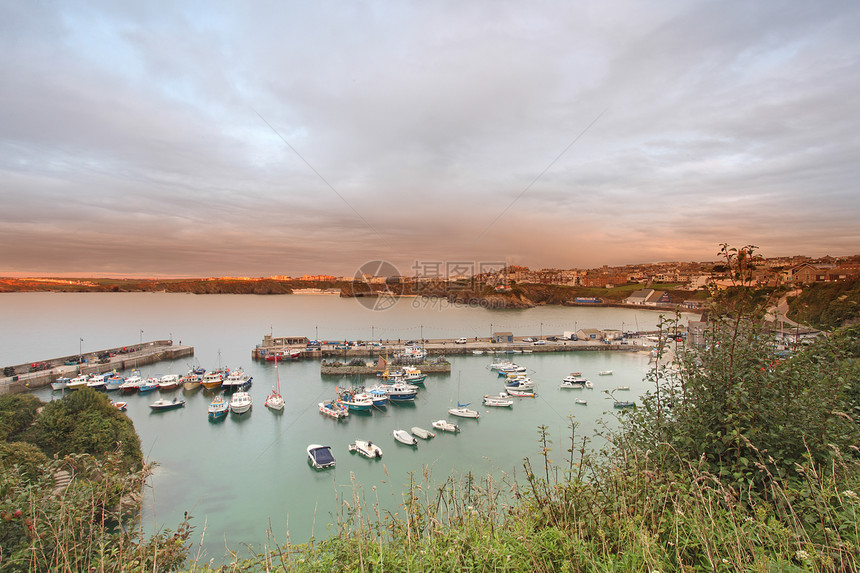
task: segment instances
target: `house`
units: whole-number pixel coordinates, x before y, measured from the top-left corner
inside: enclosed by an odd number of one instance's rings
[[[601,340],[603,337],[602,333],[600,330],[592,328],[588,328],[586,329],[579,329],[576,333],[578,340]]]
[[[511,343],[514,341],[513,332],[494,332],[493,335],[493,342],[498,343]]]
[[[656,306],[671,303],[671,299],[667,292],[663,291],[659,291],[652,289],[642,289],[634,292],[624,300],[628,304],[637,305]]]
[[[654,289],[642,289],[635,291],[625,299],[626,304],[637,305],[644,305],[646,301],[651,294],[655,292]]]
[[[792,284],[809,284],[817,281],[819,276],[822,272],[820,269],[809,263],[801,263],[784,271],[786,282]]]

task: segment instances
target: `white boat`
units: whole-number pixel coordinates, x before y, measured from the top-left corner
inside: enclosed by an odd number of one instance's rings
[[[105,391],[110,392],[119,390],[121,386],[126,380],[119,375],[114,373],[108,377],[105,381]]]
[[[628,386],[619,386],[615,389],[618,390],[623,391],[630,390],[630,387]]]
[[[134,374],[128,377],[120,386],[120,391],[124,393],[133,393],[138,391],[140,386],[142,382],[142,378],[138,375]]]
[[[180,383],[180,379],[178,375],[174,374],[168,374],[161,377],[159,381],[159,391],[167,391],[174,390],[179,387]]]
[[[574,401],[576,404],[587,405],[587,401],[583,399],[578,399]]]
[[[462,405],[458,403],[458,407],[454,408],[449,408],[448,413],[455,416],[467,418],[479,418],[480,416],[479,412],[475,410],[470,409],[466,407],[469,404],[462,404]]]
[[[510,407],[513,405],[514,401],[510,398],[508,394],[503,392],[503,393],[494,396],[490,395],[483,395],[483,405],[490,407]]]
[[[250,385],[252,378],[242,370],[238,369],[230,372],[230,374],[225,378],[221,384],[221,388],[226,392],[242,391],[246,391]]]
[[[442,431],[451,432],[455,433],[460,431],[459,425],[446,421],[448,420],[438,420],[431,423],[432,426],[438,430]]]
[[[612,375],[614,371],[610,370],[603,370],[605,371],[600,371],[598,374],[601,376]]]
[[[276,360],[275,364],[276,382],[276,386],[272,388],[272,392],[266,399],[265,406],[273,410],[282,411],[285,406],[285,402],[280,392],[278,368],[278,363]]]
[[[430,439],[435,437],[436,435],[435,433],[425,429],[418,427],[411,427],[411,433],[416,436],[425,440]]]
[[[107,378],[107,374],[93,374],[87,381],[86,386],[95,390],[105,390],[105,382]]]
[[[584,385],[587,381],[587,379],[583,378],[580,373],[572,373],[563,379],[563,382],[568,382],[574,384],[582,384]]]
[[[506,392],[510,395],[516,397],[535,397],[535,393],[534,389],[526,389],[510,388],[506,388]]]
[[[81,375],[71,379],[67,384],[66,387],[67,390],[73,390],[81,388],[87,386],[88,378],[86,375]]]
[[[316,469],[325,469],[335,466],[335,460],[331,452],[331,447],[314,444],[310,444],[306,451],[309,458],[309,463]]]
[[[320,413],[332,418],[337,419],[344,418],[349,416],[349,411],[347,407],[342,404],[337,400],[327,400],[318,404]]]
[[[58,377],[55,381],[51,383],[52,390],[56,391],[60,391],[65,389],[67,385],[70,380],[68,377]]]
[[[484,352],[481,350],[472,350],[472,354],[475,355],[483,355]]]
[[[227,414],[229,410],[229,402],[226,401],[221,394],[218,394],[209,405],[208,410],[208,419],[215,420],[223,419]]]
[[[351,452],[356,452],[365,457],[371,459],[378,459],[382,458],[382,451],[379,446],[369,441],[357,440],[348,446],[348,450]]]
[[[397,383],[389,385],[383,385],[390,401],[402,401],[413,400],[417,397],[418,387],[412,384]]]
[[[583,389],[585,386],[585,382],[573,382],[568,380],[564,380],[559,387],[562,389]]]
[[[252,406],[252,400],[250,394],[244,391],[238,391],[233,394],[230,401],[230,408],[233,413],[240,415],[249,411]]]
[[[185,405],[185,400],[183,399],[173,398],[172,400],[160,399],[150,404],[150,408],[157,411],[174,409],[184,407]]]
[[[416,438],[404,430],[400,429],[393,430],[393,435],[396,440],[406,445],[413,446],[417,446],[418,443]]]

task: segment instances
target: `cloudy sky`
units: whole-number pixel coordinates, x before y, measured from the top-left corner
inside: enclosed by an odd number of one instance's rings
[[[567,268],[668,260],[715,260],[720,243],[757,245],[765,256],[860,254],[860,1],[746,0],[455,1],[171,2],[64,2],[0,0],[0,275],[181,275],[352,274],[365,260],[388,260],[409,275],[415,262],[496,262]]]

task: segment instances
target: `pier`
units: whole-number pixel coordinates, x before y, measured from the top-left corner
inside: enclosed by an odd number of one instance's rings
[[[176,345],[170,340],[156,340],[126,346],[42,360],[36,362],[4,367],[0,381],[0,395],[25,392],[48,385],[60,377],[73,377],[79,374],[91,374],[130,369],[164,360],[171,360],[194,355],[194,348],[190,346]]]
[[[401,352],[408,346],[422,346],[427,356],[479,354],[532,353],[588,351],[631,351],[648,350],[651,346],[644,337],[645,333],[641,336],[609,341],[586,340],[582,341],[559,340],[555,341],[543,340],[537,344],[520,340],[513,340],[509,342],[495,342],[486,338],[470,338],[466,343],[458,344],[455,339],[426,339],[422,341],[395,341],[385,340],[381,342],[351,341],[323,342],[314,344],[305,337],[297,337],[275,340],[292,340],[296,343],[289,345],[268,345],[270,336],[264,337],[264,343],[256,346],[251,353],[252,359],[263,360],[274,354],[297,350],[297,358],[343,358],[393,356]],[[289,360],[285,357],[280,360],[285,362]]]

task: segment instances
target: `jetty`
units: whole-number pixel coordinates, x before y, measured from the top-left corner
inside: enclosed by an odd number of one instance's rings
[[[72,377],[79,374],[92,374],[131,369],[165,360],[171,360],[194,355],[193,346],[176,345],[170,340],[155,340],[125,346],[78,354],[46,359],[30,363],[4,367],[0,379],[0,395],[26,392],[49,385],[60,377]]]
[[[303,336],[274,338],[270,335],[263,336],[263,343],[256,346],[251,352],[251,359],[264,360],[275,355],[293,355],[295,359],[311,358],[324,359],[334,359],[346,362],[353,358],[372,358],[402,355],[407,348],[420,347],[426,356],[448,356],[466,354],[525,354],[551,352],[636,352],[649,350],[654,343],[643,337],[647,333],[639,333],[643,336],[620,338],[616,340],[563,340],[558,337],[537,339],[538,343],[526,341],[532,337],[499,337],[489,338],[473,337],[468,339],[438,338],[418,340],[377,340],[373,341],[353,340],[323,341],[310,340]],[[281,358],[285,363],[288,358]]]

